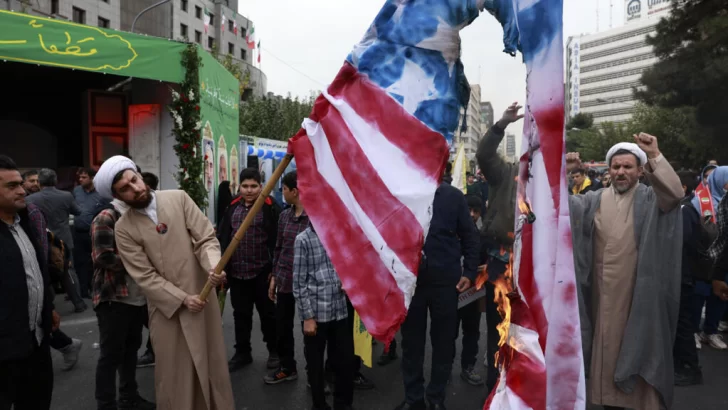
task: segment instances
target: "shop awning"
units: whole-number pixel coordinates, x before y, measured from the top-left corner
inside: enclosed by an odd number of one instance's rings
[[[287,141],[283,141],[270,139],[247,136],[241,135],[239,140],[247,142],[247,156],[256,156],[260,159],[282,159],[285,155],[287,151]]]
[[[264,149],[251,146],[248,146],[248,151],[247,156],[256,156],[262,159],[269,159],[273,158],[277,159],[281,159],[285,156],[286,152],[278,150]]]
[[[73,23],[64,20],[50,19],[2,10],[0,10],[0,60],[11,61],[81,70],[178,83],[183,82],[184,70],[180,63],[181,53],[186,47],[185,43],[154,37],[134,34]]]

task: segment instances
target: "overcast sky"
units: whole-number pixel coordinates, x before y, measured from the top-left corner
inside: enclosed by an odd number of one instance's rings
[[[334,77],[354,44],[358,42],[384,3],[384,0],[241,0],[239,13],[254,21],[257,38],[262,44],[262,69],[268,78],[268,91],[281,95],[306,96],[312,91],[323,89]],[[491,101],[497,118],[510,103],[516,101],[523,102],[525,98],[525,68],[520,55],[514,58],[502,52],[502,27],[489,13],[485,12],[461,33],[462,43],[462,58],[467,78],[471,84],[480,84],[482,89],[481,101]],[[564,38],[581,33],[592,33],[597,31],[597,8],[599,8],[599,30],[609,29],[610,0],[564,0]],[[614,28],[623,24],[623,0],[613,0],[612,20]],[[513,126],[509,130],[517,134],[517,140],[520,147],[521,126]]]

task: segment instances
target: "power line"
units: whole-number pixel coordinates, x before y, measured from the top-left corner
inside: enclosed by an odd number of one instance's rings
[[[326,87],[326,84],[322,83],[322,82],[315,79],[299,70],[290,64],[278,57],[274,54],[268,49],[265,49],[261,47],[262,50],[266,51],[267,55],[269,55],[296,72],[301,75],[318,84],[323,87]]]

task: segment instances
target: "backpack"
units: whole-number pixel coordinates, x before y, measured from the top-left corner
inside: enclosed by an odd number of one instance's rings
[[[714,263],[713,259],[709,255],[708,250],[718,235],[718,228],[717,224],[713,223],[710,216],[702,217],[692,205],[687,205],[698,217],[699,222],[697,231],[694,235],[693,240],[695,243],[696,254],[694,256],[694,264],[693,277],[697,280],[705,281],[709,282],[712,278],[713,267]],[[682,205],[684,208],[686,205]]]

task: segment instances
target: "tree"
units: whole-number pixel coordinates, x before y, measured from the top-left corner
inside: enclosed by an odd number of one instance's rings
[[[570,119],[566,126],[567,130],[577,129],[578,130],[584,130],[592,128],[594,123],[593,116],[587,113],[578,113]]]
[[[628,127],[623,124],[615,124],[610,122],[606,122],[593,127],[582,129],[578,127],[573,127],[567,133],[567,150],[571,152],[579,152],[583,161],[591,161],[602,162],[606,159],[606,154],[611,147],[619,142],[632,141],[631,134]],[[569,125],[572,125],[570,121]]]
[[[675,0],[670,16],[661,20],[657,25],[655,35],[648,37],[647,42],[652,46],[659,61],[642,75],[643,90],[636,90],[635,94],[648,108],[643,110],[641,120],[652,126],[666,128],[652,121],[657,118],[668,121],[674,129],[665,131],[671,132],[679,128],[685,134],[674,137],[676,154],[692,164],[704,162],[706,158],[696,157],[703,154],[706,146],[713,146],[712,155],[728,161],[728,149],[720,142],[728,130],[728,121],[724,118],[728,110],[728,0],[692,0],[679,2]],[[685,140],[694,137],[705,141],[695,143]],[[680,152],[681,148],[690,147],[690,153]],[[661,135],[660,146],[663,147],[663,140],[667,135]],[[679,117],[685,123],[678,123],[674,117]]]
[[[254,97],[240,105],[240,134],[279,140],[286,140],[298,132],[304,119],[308,117],[312,110],[315,97],[313,93],[307,99],[291,98],[290,94],[285,98],[278,96],[258,98]]]
[[[226,70],[230,72],[239,82],[239,90],[241,97],[250,83],[250,78],[251,74],[248,68],[243,69],[231,54],[222,55],[218,53],[217,45],[213,45],[212,49],[210,52]]]

